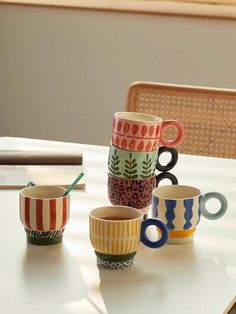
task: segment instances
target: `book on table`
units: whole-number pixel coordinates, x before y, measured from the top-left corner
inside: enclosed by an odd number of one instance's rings
[[[0,150],[0,189],[19,189],[25,187],[30,182],[39,185],[59,185],[67,188],[81,172],[84,172],[83,161],[83,155],[81,152],[64,150],[62,151],[55,150],[51,151],[45,150]],[[83,177],[76,186],[77,190],[85,187],[85,179]]]

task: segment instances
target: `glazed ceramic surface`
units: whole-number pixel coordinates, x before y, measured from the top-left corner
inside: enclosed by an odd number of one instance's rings
[[[108,196],[110,201],[113,205],[117,205],[130,206],[139,209],[143,210],[143,213],[146,213],[146,208],[151,204],[152,198],[152,191],[156,185],[156,177],[154,176],[142,179],[128,179],[116,177],[108,175]]]
[[[158,145],[159,139],[142,139],[138,138],[128,137],[125,135],[121,135],[117,134],[114,132],[112,132],[112,144],[117,147],[120,148],[131,151],[145,152],[149,152],[154,150],[157,149]]]
[[[140,113],[132,112],[118,112],[114,114],[112,129],[112,142],[114,146],[127,150],[134,151],[150,151],[154,150],[158,147],[159,141],[163,145],[167,147],[173,147],[181,143],[183,139],[183,133],[184,135],[183,126],[179,122],[174,120],[170,120],[162,121],[162,118],[152,115]],[[176,139],[172,141],[167,140],[164,135],[164,129],[170,126],[175,127],[178,131],[178,135]]]
[[[136,251],[138,247],[140,240],[140,231],[142,219],[142,214],[133,210],[128,211],[128,208],[118,207],[105,207],[100,209],[96,209],[90,213],[90,236],[91,242],[95,250],[101,253],[112,254],[128,254]],[[130,220],[106,220],[106,217],[112,217],[110,216],[119,217],[128,217]]]
[[[156,219],[149,219],[142,223],[143,217],[141,212],[131,207],[121,206],[107,206],[94,209],[90,213],[89,219],[90,229],[90,240],[97,256],[97,264],[105,268],[112,268],[110,269],[126,268],[133,265],[133,260],[141,240],[146,245],[153,248],[158,248],[166,244],[168,232],[164,224],[160,221]],[[147,237],[145,232],[148,225],[154,225],[160,228],[162,234],[161,239],[155,242],[150,241]]]
[[[157,160],[157,150],[150,152],[132,152],[121,149],[114,147],[111,143],[109,152],[108,163],[109,173],[114,176],[126,178],[131,179],[144,178],[148,177],[153,176],[155,171]]]
[[[227,201],[222,194],[215,192],[208,193],[203,195],[199,189],[190,186],[176,185],[164,186],[158,187],[153,190],[153,196],[152,209],[153,217],[158,217],[164,222],[165,222],[169,231],[169,243],[182,243],[191,241],[197,225],[199,222],[201,214],[209,219],[217,219],[224,215],[227,208]],[[207,211],[205,205],[206,201],[212,198],[217,198],[221,203],[221,207],[217,213],[212,214]]]
[[[67,190],[63,188],[58,186],[30,186],[32,187],[27,187],[20,191],[20,217],[21,221],[25,228],[27,235],[28,240],[34,238],[41,239],[39,242],[44,242],[40,241],[44,238],[45,242],[51,242],[45,239],[58,238],[58,237],[62,238],[62,233],[67,222],[69,218],[69,202],[70,198],[69,195],[63,197],[63,193]]]

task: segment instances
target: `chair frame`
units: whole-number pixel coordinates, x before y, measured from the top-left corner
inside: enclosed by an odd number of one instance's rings
[[[148,105],[148,100],[151,94],[161,96],[169,95],[174,103],[177,97],[184,102],[188,96],[188,102],[191,102],[191,96],[194,101],[190,110],[196,105],[202,105],[195,100],[198,99],[203,100],[206,112],[209,118],[209,125],[205,126],[214,137],[214,141],[208,143],[206,142],[203,149],[199,148],[199,150],[190,149],[188,151],[187,147],[181,144],[178,148],[181,153],[183,153],[228,158],[236,158],[236,90],[230,89],[224,89],[194,86],[168,84],[149,82],[134,82],[129,86],[126,101],[126,111],[152,113],[157,114],[146,108],[143,111],[141,107],[142,103],[142,95],[146,95],[147,99],[143,99],[144,107]],[[225,109],[224,114],[227,113],[229,124],[223,123],[221,131],[217,125],[216,128],[211,120],[211,107],[210,102],[214,102],[214,114],[216,114],[217,107],[221,108],[223,103],[224,111]],[[223,149],[218,153],[216,148],[211,147],[214,145],[225,145],[223,138],[224,131],[228,136],[228,143],[224,153]],[[182,121],[186,130],[186,136],[190,129],[196,128],[196,126],[191,125],[186,125],[186,121]],[[167,117],[163,116],[163,104],[162,107],[162,117],[165,119],[176,119],[182,122],[178,117],[178,113],[174,116]],[[202,127],[201,134],[199,132],[199,139],[204,136],[203,132],[208,133],[204,131],[204,125],[198,122],[198,126]],[[156,112],[159,105],[157,100],[153,100]],[[217,141],[217,137],[222,137]],[[220,120],[220,116],[216,119]],[[188,138],[189,142],[190,144],[190,138]],[[182,117],[184,114],[182,111]]]

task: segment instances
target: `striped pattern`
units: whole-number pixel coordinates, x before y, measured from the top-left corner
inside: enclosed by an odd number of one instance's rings
[[[184,226],[185,231],[186,230],[191,228],[192,226],[191,220],[193,216],[193,199],[186,199],[188,200],[184,200],[184,206],[186,210],[185,211],[185,215],[184,215],[186,222]]]
[[[62,235],[64,231],[64,229],[51,231],[41,232],[36,231],[27,229],[26,227],[25,230],[26,234],[27,234],[32,237],[35,238],[45,239],[58,237]]]
[[[90,216],[90,239],[91,243],[95,250],[101,253],[110,254],[126,254],[131,253],[136,251],[140,241],[140,237],[141,217],[133,220],[113,221],[107,221],[95,218]]]
[[[158,218],[164,222],[167,226],[169,230],[184,230],[196,227],[199,221],[201,212],[200,211],[200,200],[201,196],[187,200],[187,202],[182,200],[167,200],[155,197],[153,200],[152,210],[153,216]],[[157,198],[158,200],[153,201]]]
[[[20,218],[23,225],[28,229],[41,232],[43,231],[58,230],[63,228],[67,222],[69,218],[69,197],[60,198],[56,199],[33,199],[20,195]]]
[[[174,226],[173,221],[174,220],[176,216],[174,210],[176,206],[176,201],[174,200],[167,200],[166,199],[165,204],[167,210],[165,216],[167,220],[167,226],[169,230],[175,228],[175,224]]]

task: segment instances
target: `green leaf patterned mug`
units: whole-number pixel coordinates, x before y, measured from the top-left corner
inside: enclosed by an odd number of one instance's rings
[[[129,151],[118,148],[111,144],[110,143],[110,148],[108,160],[108,164],[109,174],[115,177],[119,177],[129,179],[133,179],[146,178],[150,177],[154,175],[157,168],[160,171],[167,171],[173,168],[177,162],[178,156],[177,151],[173,148],[160,147],[159,150],[155,150],[150,152],[143,152]],[[166,166],[162,166],[159,161],[159,157],[162,153],[167,151],[171,153],[171,161]]]

